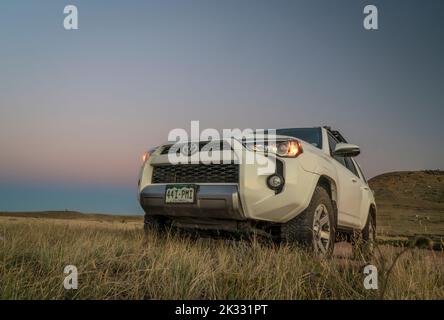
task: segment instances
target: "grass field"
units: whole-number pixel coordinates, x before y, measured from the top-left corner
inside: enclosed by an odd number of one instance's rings
[[[410,248],[400,255],[402,249],[389,246],[378,247],[379,252],[372,261],[379,271],[379,290],[366,290],[363,285],[365,260],[351,258],[347,246],[340,246],[334,257],[327,260],[318,259],[296,248],[286,246],[278,247],[268,243],[203,239],[195,240],[182,235],[171,235],[164,237],[153,234],[145,236],[142,230],[142,219],[138,217],[84,216],[77,214],[7,214],[0,215],[0,299],[381,299],[444,299],[444,257],[442,252]],[[65,290],[63,286],[64,275],[63,270],[66,265],[75,265],[79,270],[78,290]]]

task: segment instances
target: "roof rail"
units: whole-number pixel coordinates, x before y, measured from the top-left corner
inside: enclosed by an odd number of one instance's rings
[[[340,142],[344,143],[348,143],[347,141],[338,130],[332,130],[330,126],[323,126],[323,128],[324,128],[329,132]]]

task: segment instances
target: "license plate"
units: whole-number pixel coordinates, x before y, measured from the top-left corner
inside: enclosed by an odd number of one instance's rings
[[[165,197],[165,203],[171,203],[169,204],[178,203],[194,203],[195,201],[195,197],[196,189],[194,185],[168,185],[166,186]]]

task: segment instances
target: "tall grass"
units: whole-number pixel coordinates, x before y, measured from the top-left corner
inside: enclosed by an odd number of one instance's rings
[[[264,244],[254,241],[194,240],[182,235],[159,236],[155,234],[145,235],[138,224],[88,222],[83,224],[74,222],[30,221],[24,219],[17,221],[0,221],[0,299],[371,299],[380,298],[381,290],[366,290],[363,285],[363,267],[368,263],[358,260],[333,258],[324,260],[312,256],[297,248]],[[400,256],[387,279],[387,271],[399,252],[397,248],[384,247],[379,257],[372,262],[378,267],[380,288],[386,279],[387,284],[383,299],[444,299],[444,267],[442,253],[415,249]],[[65,290],[63,286],[64,275],[63,270],[66,265],[75,265],[79,270],[78,290]]]

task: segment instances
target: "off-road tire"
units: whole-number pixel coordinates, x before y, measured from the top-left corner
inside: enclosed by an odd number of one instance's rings
[[[352,239],[353,253],[354,258],[362,258],[366,261],[369,261],[373,255],[376,238],[376,223],[373,215],[369,213],[366,224],[364,228],[361,232],[355,233]]]
[[[281,229],[281,239],[284,243],[301,245],[319,255],[327,257],[331,255],[333,252],[335,240],[335,225],[336,225],[332,201],[327,191],[322,186],[317,186],[315,190],[308,208],[298,216],[284,224]],[[327,244],[325,250],[321,250],[317,242],[319,239],[319,232],[317,233],[314,225],[315,223],[315,217],[320,207],[327,209],[322,216],[328,218],[328,232],[329,236],[328,240],[324,241]],[[327,229],[321,230],[326,232]]]

